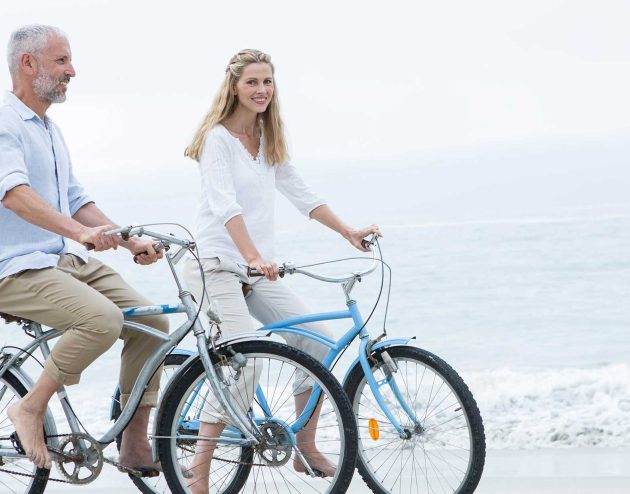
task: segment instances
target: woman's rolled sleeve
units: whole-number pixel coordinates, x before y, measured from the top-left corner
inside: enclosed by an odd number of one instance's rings
[[[276,167],[276,188],[304,215],[308,217],[313,210],[322,205],[326,204],[325,200],[314,192],[309,185],[304,182],[294,166],[290,163],[286,163]]]
[[[242,213],[243,210],[237,200],[231,168],[229,151],[224,142],[212,134],[208,134],[200,160],[203,193],[207,201],[212,214],[225,225],[229,220]]]

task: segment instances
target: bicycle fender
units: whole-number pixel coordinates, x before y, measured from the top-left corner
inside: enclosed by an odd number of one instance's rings
[[[371,349],[373,351],[378,350],[382,348],[400,345],[406,345],[413,339],[416,337],[411,337],[409,338],[404,338],[392,339],[384,340],[373,345]],[[342,381],[342,386],[344,386],[349,376],[354,368],[358,365],[360,366],[360,364],[358,356],[348,368],[344,377]]]
[[[116,396],[119,389],[119,384],[117,384],[112,395],[112,401],[110,407],[110,411],[109,420],[115,420],[114,413],[114,407],[115,403],[114,398]],[[193,355],[194,352],[186,349],[175,348],[171,353],[174,354],[189,356]]]
[[[239,333],[229,336],[222,338],[216,342],[216,347],[221,347],[227,344],[233,343],[237,341],[250,340],[270,337],[272,335],[272,331],[268,331],[256,330],[258,331],[245,332]]]
[[[29,391],[33,388],[34,384],[33,380],[19,368],[13,367],[6,370],[5,373],[10,373],[14,375],[20,383],[24,386],[27,391]],[[47,407],[44,417],[44,425],[46,426],[46,430],[53,435],[57,435],[57,428],[52,414],[49,407]],[[52,437],[52,446],[56,447],[60,438]]]

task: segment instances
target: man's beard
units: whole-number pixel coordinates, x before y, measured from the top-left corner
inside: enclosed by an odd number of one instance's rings
[[[69,80],[67,77],[61,80],[55,80],[48,74],[43,71],[39,71],[33,82],[33,89],[36,95],[41,99],[49,102],[50,103],[63,103],[66,99],[66,94],[60,86],[59,83]]]

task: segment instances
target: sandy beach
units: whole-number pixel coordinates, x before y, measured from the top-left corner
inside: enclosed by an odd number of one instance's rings
[[[488,452],[486,466],[483,478],[475,494],[630,494],[630,449],[582,448],[570,449],[512,450],[492,450]],[[115,492],[119,494],[131,494],[138,492],[128,479],[109,466],[105,466],[100,478],[92,484],[85,486],[73,486],[49,484],[46,492],[55,493],[69,492],[101,494]],[[358,474],[353,480],[349,494],[365,494],[366,488]]]

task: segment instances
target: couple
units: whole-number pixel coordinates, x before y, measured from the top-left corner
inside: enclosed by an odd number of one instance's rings
[[[0,109],[0,312],[64,330],[47,360],[42,373],[32,390],[7,411],[28,456],[40,468],[50,468],[51,462],[41,430],[46,405],[59,386],[79,383],[81,372],[120,338],[124,340],[120,377],[122,407],[142,366],[160,342],[140,333],[123,331],[121,308],[151,304],[112,269],[87,255],[85,245],[92,244],[96,252],[123,246],[145,266],[162,257],[149,242],[135,237],[126,242],[101,234],[117,226],[92,201],[73,174],[70,158],[60,130],[45,113],[52,103],[64,102],[70,79],[76,76],[68,39],[62,31],[52,26],[29,25],[12,32],[8,47],[8,60],[13,86]],[[289,161],[275,87],[274,69],[269,56],[257,50],[243,50],[230,59],[221,88],[185,154],[200,164],[202,188],[196,235],[211,299],[217,300],[221,308],[224,334],[252,329],[250,313],[264,324],[307,312],[307,308],[278,280],[278,267],[273,260],[275,188],[279,189],[302,213],[341,234],[360,251],[362,238],[379,230],[374,225],[356,231],[348,226],[305,184]],[[156,373],[123,436],[119,463],[136,468],[156,468],[146,434],[150,409],[156,405],[160,372]],[[208,474],[215,443],[198,444],[189,482],[192,492],[208,492]],[[311,467],[326,475],[334,475],[334,467],[322,454],[315,450],[306,457]],[[220,416],[203,423],[199,434],[217,438],[224,426]],[[201,300],[201,282],[194,266],[187,265],[184,272],[192,292]],[[321,360],[327,349],[315,342],[288,341]],[[143,322],[165,333],[169,330],[165,316],[149,316]],[[246,276],[247,265],[264,273],[264,278],[252,280]],[[296,410],[302,409],[308,397],[309,391],[295,395]],[[246,300],[241,289],[245,284],[254,286]],[[326,334],[327,329],[312,323],[310,329]],[[293,467],[302,473],[306,469],[298,460]]]

